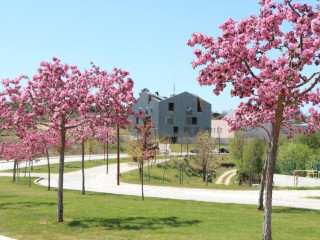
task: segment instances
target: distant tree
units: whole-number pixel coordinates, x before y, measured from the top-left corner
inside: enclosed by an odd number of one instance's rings
[[[136,151],[131,155],[134,161],[139,163],[139,167],[141,175],[141,186],[142,200],[144,200],[144,192],[143,187],[144,183],[143,176],[143,171],[144,161],[147,160],[151,159],[153,156],[154,150],[158,149],[158,145],[154,138],[153,138],[151,133],[151,129],[155,127],[153,123],[150,118],[143,113],[145,112],[139,112],[139,117],[142,121],[143,122],[139,125],[134,125],[133,128],[137,131],[138,135],[136,141],[136,145],[139,150]]]
[[[244,152],[244,148],[246,141],[245,137],[245,133],[242,131],[236,131],[233,138],[230,138],[229,149],[230,153],[234,160],[235,160],[238,173],[237,172],[237,177],[239,181],[239,185],[240,185],[243,179],[244,164],[243,162]]]
[[[207,179],[208,169],[210,161],[212,160],[214,156],[212,152],[215,146],[215,139],[210,137],[210,133],[209,131],[205,131],[204,133],[199,132],[196,137],[195,143],[197,151],[197,161],[200,165],[202,169],[203,181],[205,182]]]
[[[160,147],[161,152],[164,156],[163,172],[162,175],[162,180],[163,182],[165,178],[165,174],[167,167],[168,169],[168,161],[170,157],[171,152],[170,149],[170,145],[172,142],[171,137],[167,136],[164,136],[159,139],[160,145],[161,149]]]
[[[308,145],[311,149],[315,149],[316,150],[320,149],[320,131],[316,131],[314,134],[310,134],[306,135],[304,134],[299,134],[298,139],[302,144],[304,144]]]
[[[308,164],[310,161],[313,153],[312,149],[308,147],[308,145],[300,143],[289,142],[280,146],[279,149],[277,156],[276,170],[281,173],[284,174],[292,174],[294,164],[296,167],[296,169],[301,169],[303,170],[308,168]]]
[[[252,139],[245,145],[243,157],[243,173],[245,173],[247,177],[248,175],[249,177],[249,170],[251,166],[252,168],[252,176],[254,181],[257,181],[261,179],[261,177],[266,150],[266,146],[264,142],[257,137],[255,137]]]

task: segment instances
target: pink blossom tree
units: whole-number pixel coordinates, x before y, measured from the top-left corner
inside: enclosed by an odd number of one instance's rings
[[[85,147],[85,142],[92,138],[94,134],[94,129],[93,122],[88,122],[88,123],[81,125],[71,131],[71,134],[74,138],[75,136],[76,142],[77,142],[81,144],[81,151],[82,159],[81,163],[82,169],[82,195],[85,195],[85,180],[84,167]]]
[[[101,126],[97,128],[96,138],[100,144],[101,145],[103,145],[104,157],[104,161],[106,161],[106,172],[108,175],[109,161],[109,142],[114,143],[115,133],[114,128],[109,127]]]
[[[320,80],[320,71],[311,72],[320,62],[320,17],[319,6],[311,6],[291,0],[285,0],[281,3],[268,0],[260,0],[261,9],[258,16],[253,15],[240,21],[229,19],[219,26],[223,33],[217,38],[198,33],[192,34],[192,38],[186,42],[191,46],[199,45],[203,48],[194,50],[196,57],[192,62],[193,67],[203,66],[200,71],[197,79],[200,85],[215,85],[213,92],[217,95],[226,88],[227,84],[232,84],[231,96],[246,98],[246,101],[241,103],[235,113],[235,118],[228,121],[233,131],[245,128],[259,127],[264,128],[264,124],[269,121],[272,125],[272,130],[269,134],[270,140],[267,162],[267,175],[265,213],[263,229],[263,239],[271,239],[272,184],[280,131],[281,128],[287,128],[289,136],[295,131],[301,131],[301,129],[294,129],[290,123],[295,119],[306,122],[309,126],[308,132],[314,132],[320,125],[320,115],[317,109],[313,107],[309,108],[310,118],[305,119],[300,108],[308,104],[319,107],[320,99],[320,89],[316,88]]]
[[[43,61],[38,69],[38,73],[29,80],[27,85],[17,96],[7,91],[10,98],[14,97],[20,102],[29,102],[32,114],[37,117],[38,124],[41,124],[58,132],[60,143],[59,145],[60,151],[58,189],[58,207],[57,216],[58,222],[63,222],[63,183],[64,161],[67,133],[72,129],[80,126],[94,119],[102,121],[105,116],[100,110],[102,105],[110,108],[113,112],[118,113],[114,117],[114,121],[123,121],[121,113],[124,108],[131,105],[134,100],[132,92],[133,82],[131,78],[125,78],[129,73],[120,69],[115,68],[112,73],[98,69],[100,68],[92,64],[91,68],[82,72],[76,67],[61,63],[60,59],[53,58],[53,63]],[[16,80],[6,80],[6,83],[13,84],[13,87],[18,86],[21,79],[27,79],[25,75]],[[101,95],[108,96],[103,98],[102,99]],[[109,86],[107,88],[102,86]]]

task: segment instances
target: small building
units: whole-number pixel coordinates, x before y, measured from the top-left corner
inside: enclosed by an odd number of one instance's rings
[[[167,98],[159,96],[157,93],[143,92],[137,100],[137,103],[132,106],[132,110],[135,114],[142,110],[147,115],[151,117],[151,121],[153,121],[156,126],[153,133],[160,137],[171,137],[172,143],[191,143],[196,135],[199,131],[203,132],[207,130],[211,131],[211,104],[205,101],[198,96],[188,92],[184,92],[176,95],[174,94]],[[133,116],[132,121],[136,124],[140,124],[140,119]],[[131,131],[131,135],[135,136],[137,131],[133,129]]]
[[[230,132],[230,127],[225,119],[228,118],[234,118],[235,111],[234,110],[230,110],[224,117],[222,120],[212,120],[211,123],[212,132],[211,133],[211,137],[213,137],[217,140],[216,142],[220,145],[226,145],[229,143],[229,139],[234,137],[234,132]],[[257,127],[252,129],[245,131],[245,137],[248,138],[252,138],[257,137],[260,139],[268,140],[268,133],[262,128]],[[271,129],[271,124],[266,122],[265,127],[269,132]]]

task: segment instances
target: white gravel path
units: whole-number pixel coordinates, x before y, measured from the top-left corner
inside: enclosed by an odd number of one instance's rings
[[[249,204],[257,205],[258,194],[258,190],[239,191],[235,190],[196,189],[186,188],[181,188],[158,186],[151,186],[145,185],[144,188],[145,197],[151,197],[175,199],[200,201],[224,203]],[[141,196],[141,186],[137,184],[133,184],[121,183],[119,187],[116,183],[116,165],[114,164],[109,166],[109,175],[105,174],[105,166],[86,169],[85,173],[86,179],[86,190],[89,191],[102,192],[116,194]],[[273,193],[273,206],[284,206],[298,208],[304,208],[320,210],[320,199],[310,199],[310,197],[320,196],[320,190],[275,190]],[[81,190],[81,173],[80,171],[65,173],[64,187],[67,189]],[[137,168],[134,166],[130,166],[126,163],[122,163],[120,167],[122,173]],[[57,187],[58,175],[53,175],[51,185]],[[46,186],[47,184],[46,175],[43,180],[39,181],[39,184]]]

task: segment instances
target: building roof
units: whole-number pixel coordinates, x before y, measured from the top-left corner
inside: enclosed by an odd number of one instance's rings
[[[223,119],[228,118],[229,118],[233,119],[235,115],[235,109],[231,109],[223,118]]]

